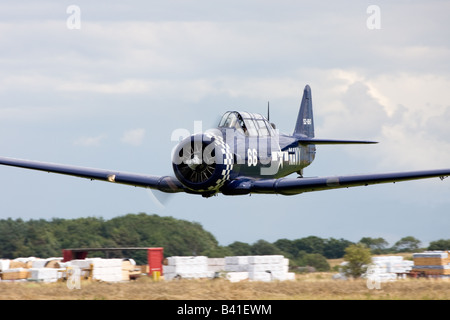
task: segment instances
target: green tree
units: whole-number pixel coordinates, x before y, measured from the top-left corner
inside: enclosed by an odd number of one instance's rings
[[[353,243],[347,240],[343,239],[337,239],[331,238],[327,240],[325,240],[323,251],[323,256],[324,256],[328,259],[334,259],[341,258],[343,257],[345,253],[345,249]]]
[[[371,263],[371,253],[369,248],[362,244],[354,244],[346,248],[344,258],[347,263],[343,268],[344,273],[348,276],[355,278],[361,277],[361,275],[365,273],[369,264]]]
[[[299,251],[299,257],[296,261],[299,266],[305,266],[314,267],[317,271],[321,271],[325,272],[330,270],[330,266],[326,258],[320,254],[316,253],[306,253],[305,251],[301,251],[300,253]]]
[[[332,238],[328,239],[322,239],[318,237],[312,236],[308,237],[294,240],[282,239],[276,240],[273,244],[279,249],[288,257],[291,259],[295,259],[299,257],[299,252],[304,251],[308,253],[318,253],[324,256],[325,258],[330,259],[342,258],[345,253],[345,248],[353,243],[349,241],[344,239],[336,239]]]
[[[112,219],[106,222],[106,236],[115,235],[114,241],[121,239],[120,245],[147,247],[155,246],[164,247],[165,256],[188,255],[202,255],[206,252],[212,252],[218,248],[218,243],[212,234],[204,230],[199,223],[176,219],[172,217],[160,217],[156,215],[148,215],[144,213],[138,214],[130,214]]]
[[[293,241],[288,239],[283,239],[285,238],[277,240],[273,243],[278,249],[287,255],[293,258],[297,256],[298,252],[298,250]]]
[[[417,239],[411,236],[406,236],[408,237],[404,237],[398,241],[394,244],[394,249],[399,252],[412,252],[418,250],[421,242]]]
[[[283,254],[281,250],[280,250],[274,245],[264,240],[258,240],[257,242],[252,245],[251,249],[252,255],[279,255]]]
[[[386,240],[380,237],[380,238],[363,237],[359,242],[360,243],[365,244],[367,247],[371,249],[372,253],[375,253],[379,254],[383,252],[383,250],[387,247],[388,243]]]
[[[21,219],[14,220],[10,218],[0,221],[0,257],[10,259],[15,258],[24,250],[26,250],[26,246],[25,243],[26,239],[25,235],[27,230],[26,223]]]
[[[0,220],[0,258],[14,258],[28,256],[46,257],[61,256],[63,249],[76,248],[133,247],[164,247],[165,256],[178,255],[202,255],[208,253],[214,256],[229,253],[225,248],[219,246],[217,241],[212,234],[204,230],[199,223],[185,221],[169,217],[162,217],[141,213],[122,216],[106,221],[101,218],[93,217],[70,219],[64,219],[56,218],[49,221],[41,219],[28,221],[8,219]],[[137,263],[142,264],[146,263],[146,251],[121,251],[109,253],[108,257],[123,257],[135,259]],[[99,257],[106,257],[102,251],[94,253]]]
[[[62,253],[59,249],[59,243],[55,237],[50,223],[43,219],[38,220],[32,220],[28,221],[24,236],[25,236],[25,248],[20,252],[16,252],[17,255],[26,256],[33,256],[46,258],[47,257],[51,257],[58,256]]]
[[[439,240],[430,242],[429,247],[426,249],[431,250],[450,250],[450,239],[444,240],[445,239],[441,239]]]
[[[205,251],[203,254],[208,257],[211,258],[221,258],[227,256],[232,256],[234,255],[230,248],[226,246],[217,246],[219,247],[209,250]]]
[[[247,243],[236,241],[228,245],[228,247],[232,253],[231,255],[240,256],[250,255],[252,254],[252,250],[251,245],[250,245]]]
[[[294,239],[294,244],[296,247],[298,252],[299,251],[305,251],[308,253],[316,253],[323,254],[324,249],[325,245],[325,240],[315,236],[311,236],[303,238],[295,240]]]

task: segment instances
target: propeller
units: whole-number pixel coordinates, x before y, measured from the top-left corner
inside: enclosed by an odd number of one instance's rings
[[[154,204],[161,209],[165,209],[167,204],[171,199],[173,195],[173,194],[151,189],[146,189],[146,191],[149,196]]]
[[[182,159],[182,162],[178,166],[181,174],[188,180],[194,183],[199,183],[207,181],[213,174],[215,169],[215,165],[214,161],[215,153],[213,149],[212,153],[213,154],[206,159],[203,159],[204,144],[198,143],[191,143],[190,148],[183,149],[180,151]]]

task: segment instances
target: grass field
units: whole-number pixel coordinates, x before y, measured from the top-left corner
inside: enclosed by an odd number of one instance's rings
[[[144,276],[135,281],[120,283],[109,283],[82,281],[80,289],[68,289],[66,282],[50,283],[22,282],[11,283],[0,282],[0,300],[152,300],[446,300],[450,299],[450,279],[407,279],[381,284],[381,289],[368,289],[365,280],[332,280],[332,273],[314,273],[312,274],[298,275],[296,281],[272,282],[246,282],[232,283],[224,279],[204,280],[154,281]]]

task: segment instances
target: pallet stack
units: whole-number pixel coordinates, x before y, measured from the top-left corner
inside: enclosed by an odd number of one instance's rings
[[[275,280],[282,281],[295,279],[294,273],[288,272],[289,266],[289,260],[280,255],[260,255],[258,256],[241,256],[225,257],[225,270],[227,279],[232,282],[236,282],[248,279],[251,281],[263,281],[267,282]]]
[[[62,273],[60,273],[60,269],[56,268],[50,268],[42,267],[40,268],[32,268],[28,269],[29,271],[29,275],[28,280],[33,281],[52,282],[56,282],[62,277]]]
[[[62,277],[61,276],[59,265],[61,258],[55,258],[41,259],[33,257],[26,258],[19,258],[12,260],[4,259],[0,260],[0,265],[1,279],[5,281],[34,281],[55,282]]]
[[[79,269],[81,279],[90,279],[108,282],[128,281],[141,275],[141,268],[137,266],[133,259],[112,259],[92,258],[76,260],[72,260],[67,262],[62,262],[62,258],[55,258],[41,259],[30,257],[28,258],[18,258],[13,260],[5,259],[0,259],[0,279],[3,281],[26,281],[55,282],[59,280],[66,279],[72,274],[74,269]]]
[[[257,281],[271,281],[275,280],[282,281],[295,279],[294,273],[289,273],[288,268],[289,260],[280,255],[261,255],[259,256],[230,256],[223,258],[208,258],[204,256],[177,256],[167,258],[167,265],[163,266],[165,280],[170,280],[180,278],[189,279],[212,278],[222,273],[228,281],[235,282],[244,280]]]
[[[404,273],[411,271],[413,264],[413,262],[409,260],[404,260],[402,256],[379,256],[377,257],[372,257],[372,268],[379,273],[389,273],[393,274]]]
[[[219,273],[224,270],[225,260],[225,258],[208,258],[208,271],[210,271],[215,273]]]
[[[141,271],[141,267],[137,266],[136,267],[136,262],[132,259],[123,259],[122,264],[122,281],[127,281],[131,279],[135,279],[140,276],[143,272]]]
[[[123,259],[112,259],[92,258],[87,259],[75,260],[70,261],[70,266],[79,268],[83,271],[82,275],[84,275],[84,272],[90,271],[90,275],[92,279],[101,281],[110,282],[117,282],[122,281],[123,277],[122,270],[122,263]]]
[[[205,256],[175,256],[167,258],[168,264],[163,266],[163,272],[165,280],[169,280],[181,278],[186,279],[191,279],[210,278],[214,277],[215,272],[208,269],[208,258]]]
[[[225,264],[224,268],[226,279],[232,282],[238,282],[249,279],[249,274],[248,270],[249,268],[249,264],[248,260],[249,256],[229,256],[225,258]]]
[[[424,274],[434,276],[450,275],[450,259],[448,251],[425,251],[427,252],[413,254],[414,266],[413,271],[426,273]]]
[[[9,269],[2,271],[1,279],[5,281],[6,280],[14,280],[12,281],[19,280],[23,280],[28,279],[30,274],[29,269],[21,268],[11,268],[13,269]]]

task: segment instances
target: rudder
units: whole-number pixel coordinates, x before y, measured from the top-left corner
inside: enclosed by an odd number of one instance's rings
[[[306,85],[304,89],[303,97],[302,99],[298,116],[293,135],[296,136],[311,138],[314,138],[314,122],[313,117],[312,102],[311,89],[309,85]]]

